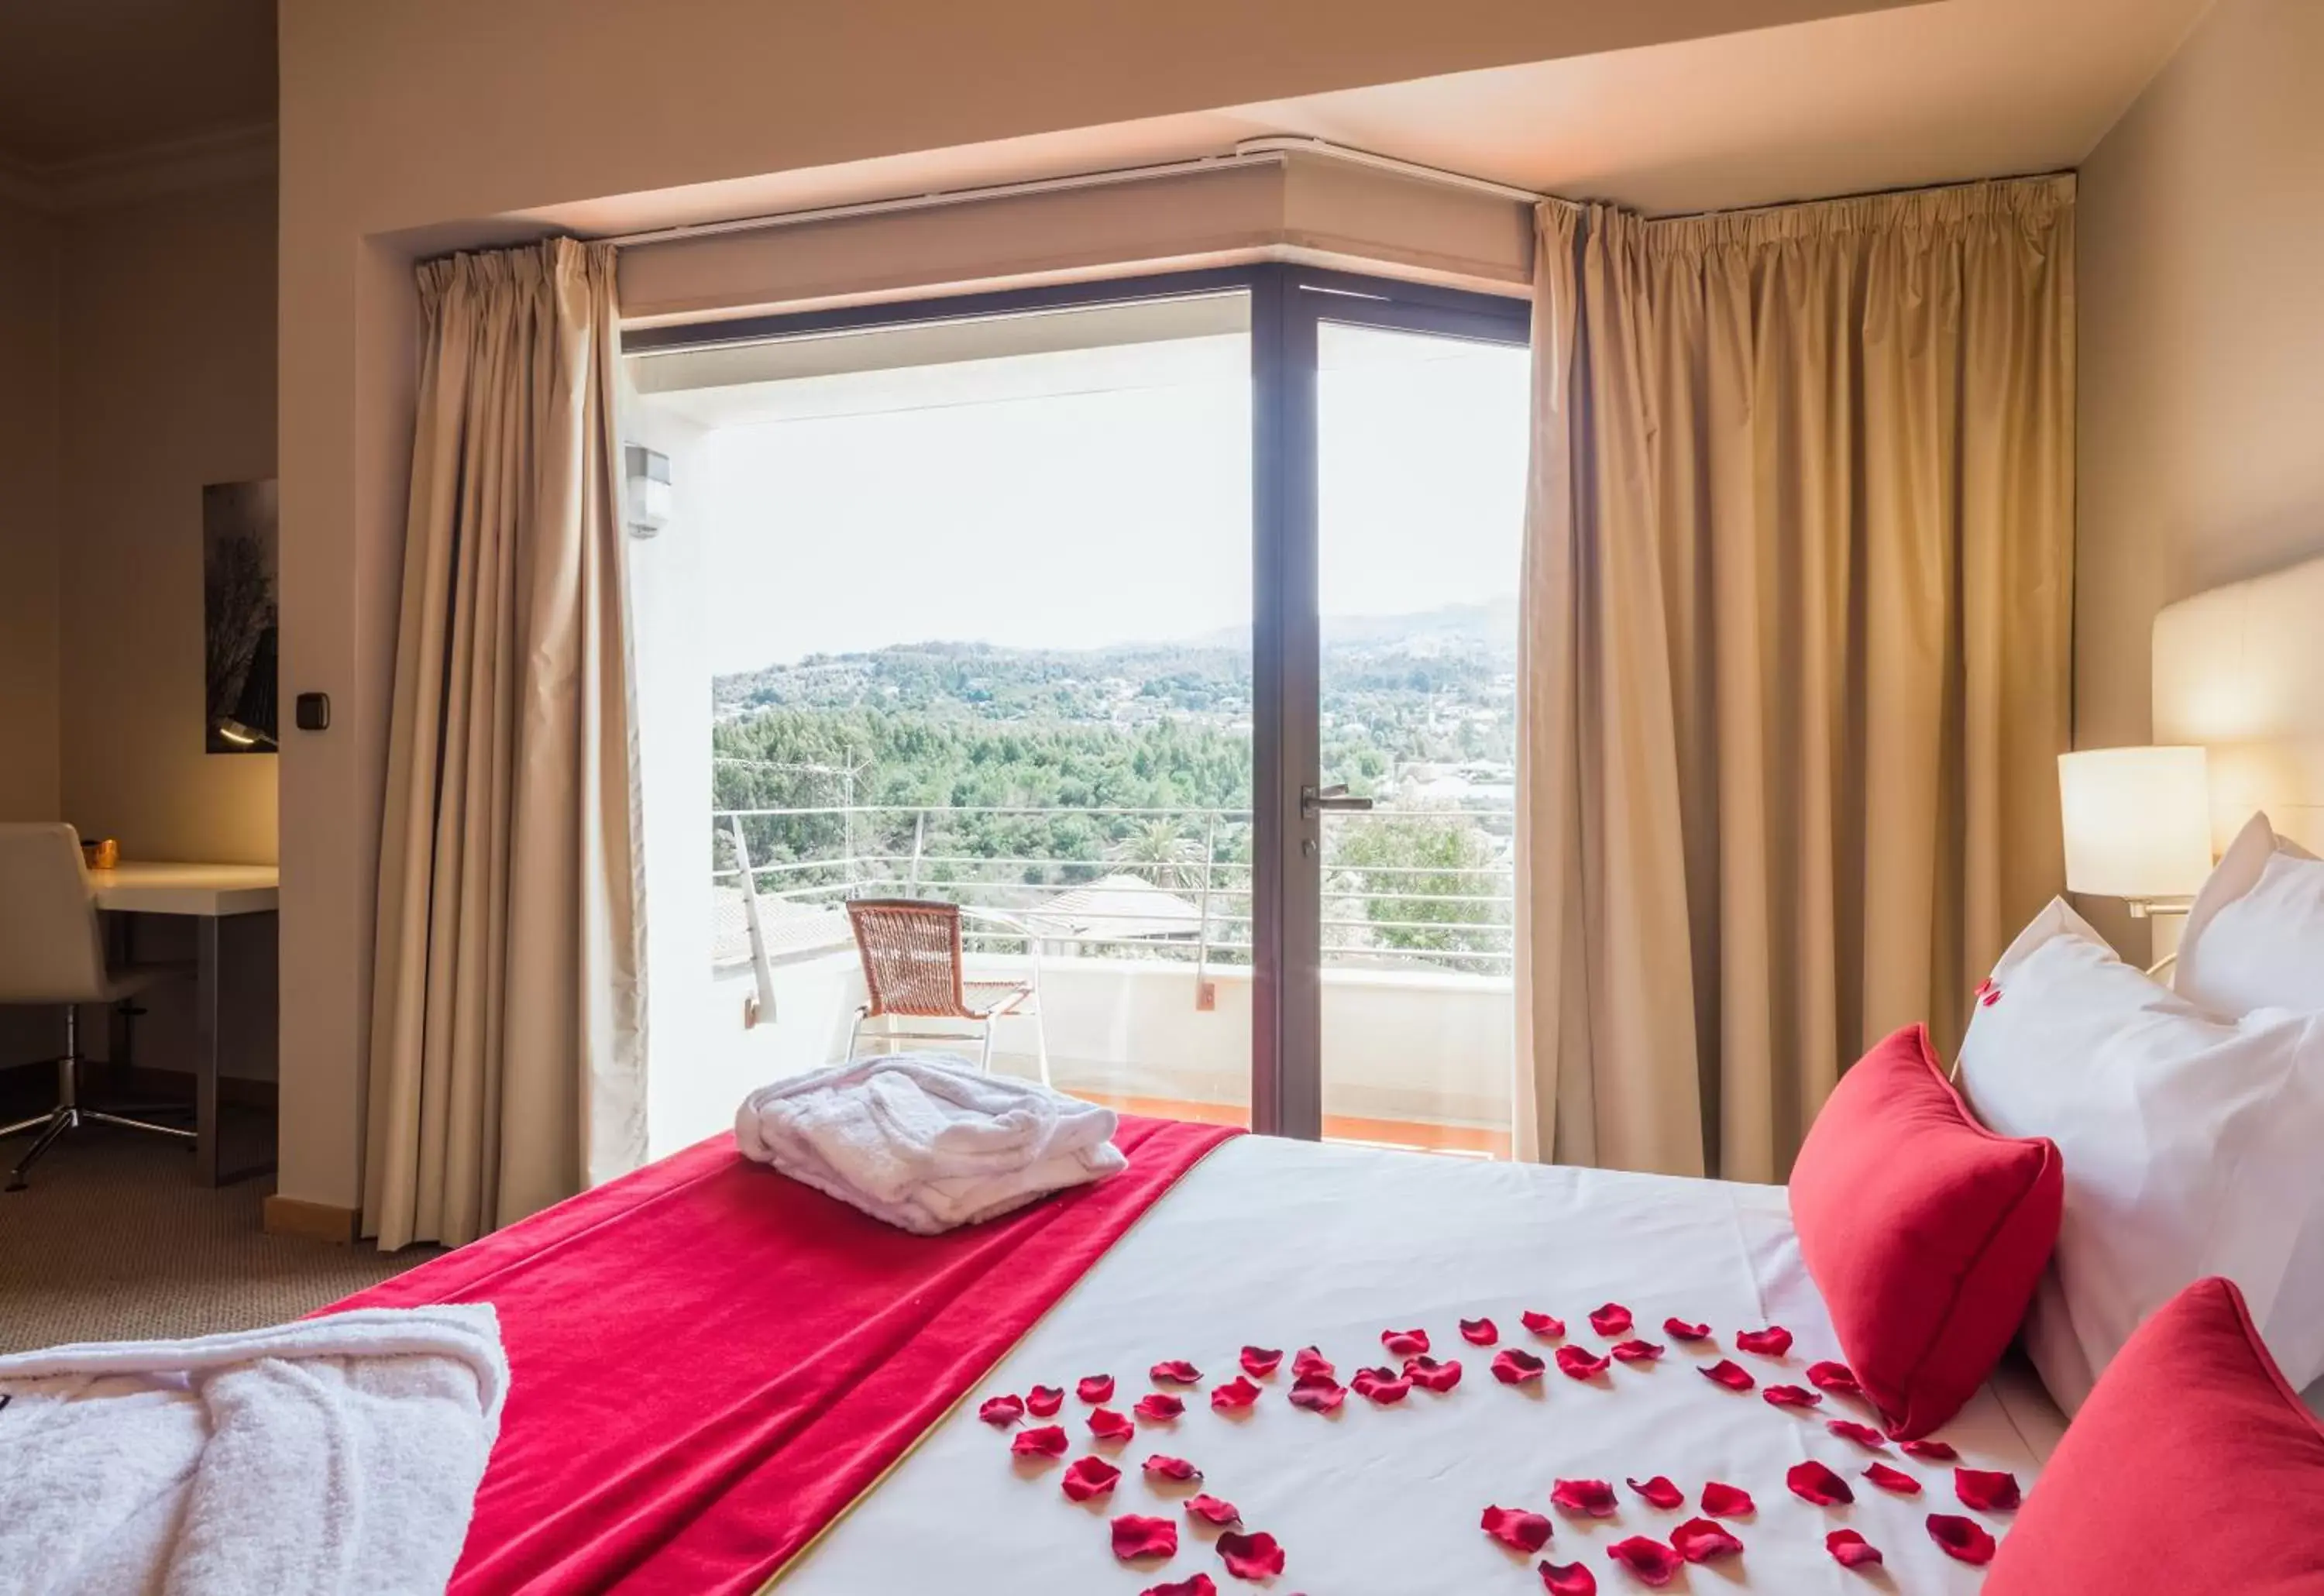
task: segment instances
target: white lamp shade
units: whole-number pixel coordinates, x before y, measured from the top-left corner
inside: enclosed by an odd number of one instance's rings
[[[2068,890],[2080,893],[2144,900],[2193,897],[2212,867],[2206,750],[2198,746],[2147,746],[2085,751],[2060,756],[2060,776]]]

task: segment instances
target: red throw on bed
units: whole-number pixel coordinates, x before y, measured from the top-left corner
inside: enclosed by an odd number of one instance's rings
[[[452,1592],[715,1592],[754,1591],[910,1448],[1184,1172],[1234,1130],[1125,1116],[1115,1139],[1130,1159],[1124,1173],[996,1221],[929,1239],[907,1234],[738,1156],[722,1135],[337,1304],[340,1307],[488,1301],[497,1307],[512,1379],[500,1431]]]

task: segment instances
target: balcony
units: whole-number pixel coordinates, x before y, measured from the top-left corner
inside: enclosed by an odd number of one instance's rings
[[[1060,1088],[1130,1111],[1239,1122],[1247,1118],[1252,1005],[1249,815],[1224,809],[841,806],[715,810],[711,903],[712,1010],[698,1075],[733,1090],[842,1056],[864,983],[843,904],[853,897],[941,897],[962,905],[970,978],[1017,978],[1037,969],[1052,1075]],[[1323,1031],[1326,1138],[1480,1158],[1509,1156],[1513,1017],[1509,809],[1451,807],[1331,816],[1324,844]],[[1030,1076],[1037,1069],[1032,1021],[1007,1019],[996,1038],[995,1068]]]

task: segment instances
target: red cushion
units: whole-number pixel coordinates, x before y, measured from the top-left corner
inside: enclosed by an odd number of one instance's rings
[[[1862,1388],[1898,1439],[1924,1435],[1952,1416],[1987,1378],[2015,1333],[2057,1237],[2063,1197],[2062,1164],[2052,1141],[2000,1137],[1978,1124],[1941,1069],[1923,1025],[1887,1037],[1845,1074],[1812,1126],[1789,1181],[1791,1206],[1805,1266],[1825,1298],[1839,1341]]]
[[[2235,1592],[2236,1596],[2319,1596],[2324,1580],[2324,1429],[2292,1390],[2266,1350],[2234,1284],[2216,1277],[2190,1285],[2139,1327],[2107,1368],[2042,1473],[1989,1570],[1984,1596],[2049,1596],[2061,1591],[2105,1591],[2109,1596],[2180,1596],[2197,1591]]]

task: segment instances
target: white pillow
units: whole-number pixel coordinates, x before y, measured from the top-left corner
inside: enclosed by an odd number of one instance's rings
[[[2182,928],[2172,981],[2174,990],[2213,1013],[2235,1017],[2264,1007],[2304,1012],[2324,1011],[2324,862],[2274,833],[2266,816],[2260,812],[2246,824],[2201,888]]]
[[[2236,1021],[2211,1017],[2126,964],[2061,900],[2053,900],[2009,948],[1993,972],[1995,992],[1978,1004],[1960,1056],[1961,1087],[1982,1121],[2006,1136],[2048,1136],[2061,1149],[2066,1190],[2060,1237],[2024,1329],[2027,1350],[2054,1399],[2070,1415],[2136,1325],[2188,1284],[2212,1274],[2232,1278],[2246,1296],[2255,1323],[2294,1389],[2324,1376],[2324,1018],[2260,1010]]]

